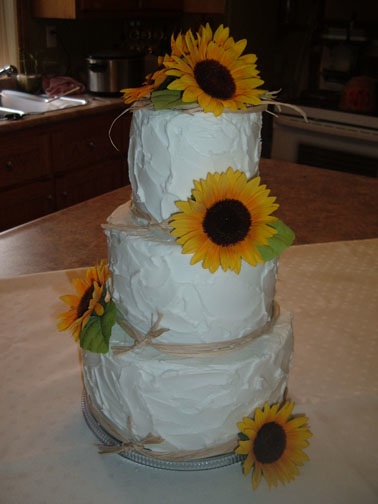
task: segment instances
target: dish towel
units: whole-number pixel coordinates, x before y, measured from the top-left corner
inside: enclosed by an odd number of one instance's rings
[[[85,90],[85,85],[68,76],[57,76],[50,79],[46,78],[43,79],[43,87],[44,91],[48,97],[58,96],[68,92],[77,87],[79,88],[71,94],[82,94]]]

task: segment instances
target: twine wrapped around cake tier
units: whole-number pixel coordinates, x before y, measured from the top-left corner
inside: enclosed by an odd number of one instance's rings
[[[169,224],[169,218],[159,222],[150,215],[144,212],[134,204],[136,203],[131,199],[130,206],[130,210],[132,215],[135,220],[135,223],[128,222],[126,223],[112,223],[102,224],[102,228],[107,230],[131,231],[135,230],[139,232],[143,230],[146,231],[150,230],[154,228],[158,228],[163,231],[169,232],[172,228]],[[143,224],[139,223],[142,219]]]
[[[175,462],[182,462],[194,460],[199,460],[226,454],[233,452],[238,444],[238,439],[236,438],[224,443],[212,447],[195,450],[181,450],[174,452],[153,452],[147,445],[154,445],[162,443],[165,440],[159,436],[149,434],[140,440],[134,439],[128,439],[112,424],[107,419],[103,414],[94,408],[88,396],[86,398],[88,408],[92,416],[105,431],[116,440],[118,440],[120,444],[108,445],[98,445],[100,454],[119,454],[125,452],[135,452],[147,457],[160,460]],[[128,421],[129,432],[131,432],[131,422],[129,416]]]
[[[158,328],[162,315],[158,313],[158,318],[149,331],[145,336],[135,329],[127,320],[119,318],[118,323],[134,341],[134,345],[112,345],[111,347],[114,357],[136,349],[145,345],[149,345],[161,352],[173,355],[197,356],[201,354],[212,352],[227,352],[237,350],[248,344],[253,340],[269,332],[275,323],[280,313],[280,307],[275,300],[272,307],[272,314],[270,320],[261,327],[241,337],[227,341],[198,344],[183,344],[157,343],[155,340],[163,333],[170,330],[166,328]]]

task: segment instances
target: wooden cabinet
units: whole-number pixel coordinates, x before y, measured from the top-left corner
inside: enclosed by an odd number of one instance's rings
[[[33,16],[41,18],[75,19],[84,18],[109,17],[123,15],[131,16],[135,15],[142,16],[144,15],[149,16],[161,13],[165,14],[183,12],[181,13],[212,14],[225,14],[226,10],[226,0],[116,0],[62,0],[58,1],[46,0],[32,0],[32,8]]]
[[[93,165],[67,173],[62,176],[55,177],[55,186],[56,202],[59,209],[67,207],[79,202],[84,201],[124,185],[122,175],[117,166],[111,160],[97,165]]]
[[[0,192],[0,231],[13,227],[48,214],[55,210],[54,191],[54,183],[52,179],[40,180],[15,188]]]
[[[195,13],[202,14],[200,13],[215,14],[225,14],[226,10],[226,0],[205,0],[207,1],[199,0],[182,0],[182,9],[184,13]]]
[[[55,18],[68,19],[101,17],[105,16],[132,15],[152,14],[158,12],[177,12],[182,10],[182,0],[62,0],[58,1],[44,0],[32,0],[32,12],[35,17],[44,18]]]
[[[54,185],[51,179],[49,137],[47,132],[29,129],[16,134],[6,134],[1,136],[0,149],[0,231],[46,214],[54,210]]]
[[[98,114],[94,117],[81,118],[70,123],[69,127],[63,128],[62,127],[54,128],[51,133],[52,149],[54,153],[54,163],[53,167],[54,173],[60,173],[70,171],[81,167],[95,164],[102,160],[117,156],[117,152],[110,142],[108,133],[112,121],[116,115],[115,113]],[[117,121],[112,131],[112,139],[121,145],[123,150],[122,126]]]
[[[112,139],[119,151],[114,148],[108,137],[109,128],[119,111],[113,110],[68,120],[60,121],[33,128],[29,127],[16,132],[0,135],[0,231],[26,222],[52,212],[86,200],[128,184],[127,163],[127,151],[131,115],[123,115],[115,124],[112,130]]]
[[[139,8],[143,10],[148,11],[148,10],[157,12],[158,11],[182,11],[182,6],[183,0],[140,0],[140,4]]]
[[[109,128],[117,114],[108,112],[91,117],[82,118],[78,121],[72,122],[68,128],[55,128],[51,133],[51,143],[54,160],[52,168],[56,182],[56,196],[57,208],[60,209],[96,196],[127,184],[128,180],[126,156],[127,152],[129,127],[131,120],[130,116],[122,116],[114,125],[111,133],[113,143],[120,149],[119,153],[109,140]]]
[[[49,138],[46,132],[41,131],[27,130],[16,135],[8,134],[1,137],[0,152],[0,189],[6,187],[12,186],[39,178],[49,176],[50,169],[49,154]]]

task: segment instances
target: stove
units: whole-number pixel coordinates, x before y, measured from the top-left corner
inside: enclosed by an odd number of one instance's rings
[[[307,117],[307,122],[295,111],[286,107],[275,108],[276,115],[273,120],[272,148],[271,157],[335,170],[360,174],[374,177],[378,177],[378,117],[373,115],[366,115],[341,111],[333,108],[326,108],[303,105],[299,105]]]

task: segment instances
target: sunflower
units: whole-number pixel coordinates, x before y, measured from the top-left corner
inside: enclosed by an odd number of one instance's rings
[[[265,477],[269,486],[277,486],[279,480],[284,484],[294,479],[299,473],[297,467],[302,465],[309,458],[302,450],[308,446],[308,440],[312,435],[308,426],[308,418],[304,416],[292,416],[294,404],[288,401],[281,408],[279,404],[271,406],[265,402],[263,409],[257,408],[253,419],[246,417],[238,425],[243,437],[236,449],[236,454],[247,455],[243,465],[243,471],[246,476],[253,469],[252,480],[252,487],[256,490],[261,480],[261,476]]]
[[[187,52],[186,44],[184,36],[180,32],[176,39],[172,33],[171,38],[171,54],[167,54],[158,57],[158,61],[159,69],[145,77],[145,82],[142,86],[135,88],[130,88],[122,89],[124,104],[130,104],[144,98],[150,97],[151,93],[161,87],[169,77],[167,73],[166,63],[173,61],[173,56],[180,56]]]
[[[105,301],[105,285],[110,275],[108,266],[103,258],[95,267],[88,268],[85,279],[79,278],[75,278],[72,282],[77,292],[77,295],[64,295],[59,298],[70,306],[70,310],[57,316],[61,320],[57,326],[60,331],[70,330],[77,342],[79,340],[80,334],[88,322],[93,313],[101,317],[104,313],[104,306],[101,301]]]
[[[187,51],[181,55],[172,55],[170,59],[164,62],[164,66],[168,68],[167,74],[176,78],[168,86],[169,90],[183,91],[182,100],[185,103],[197,102],[204,112],[213,112],[216,117],[226,108],[233,111],[240,109],[245,110],[247,105],[259,105],[261,102],[260,97],[266,92],[256,89],[264,83],[259,77],[259,72],[256,66],[257,57],[253,54],[242,55],[247,43],[245,39],[235,42],[233,38],[229,36],[229,29],[222,25],[213,33],[208,23],[205,27],[201,27],[196,39],[190,29],[185,35],[185,39]]]
[[[278,219],[270,214],[278,208],[278,204],[274,203],[276,197],[270,197],[265,185],[260,185],[260,177],[248,180],[245,173],[229,167],[226,172],[220,173],[208,174],[206,179],[194,182],[195,187],[192,191],[192,196],[186,201],[177,201],[176,206],[182,211],[173,214],[170,222],[173,228],[170,233],[177,238],[177,242],[182,245],[182,253],[193,254],[191,265],[203,260],[203,267],[214,273],[220,265],[224,271],[230,269],[239,274],[242,259],[253,266],[264,261],[258,248],[259,245],[266,245],[269,238],[277,232],[275,227],[268,225]]]
[[[130,104],[134,102],[142,99],[148,97],[155,88],[154,84],[149,84],[147,83],[142,86],[136,88],[132,88],[122,89],[121,91],[123,94],[123,99],[125,104]]]

